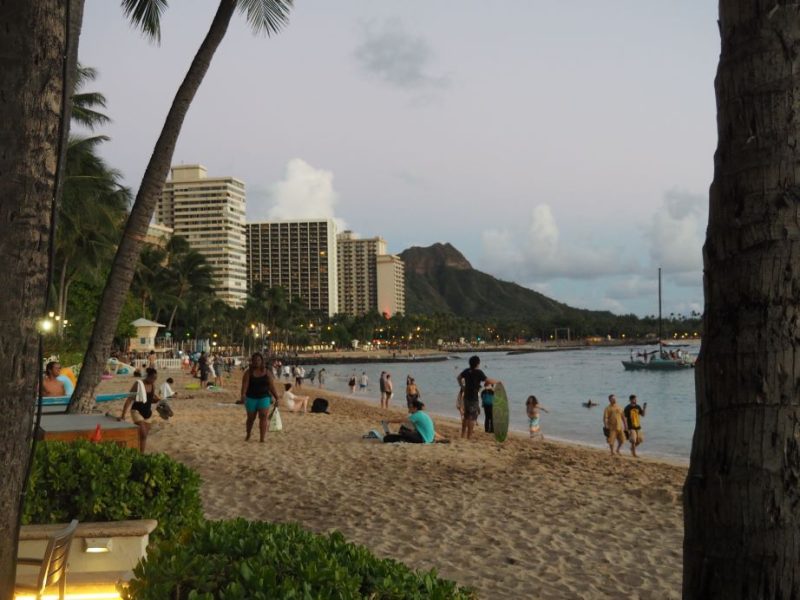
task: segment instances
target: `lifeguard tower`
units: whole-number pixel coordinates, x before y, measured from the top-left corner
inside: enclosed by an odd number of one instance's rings
[[[136,337],[129,338],[129,350],[136,352],[148,352],[155,349],[155,343],[158,329],[166,326],[164,325],[144,318],[140,318],[130,323],[137,329]]]

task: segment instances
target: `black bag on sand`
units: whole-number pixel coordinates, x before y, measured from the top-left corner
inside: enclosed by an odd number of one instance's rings
[[[315,398],[312,404],[310,412],[315,413],[329,413],[328,409],[329,403],[327,399],[321,398]]]

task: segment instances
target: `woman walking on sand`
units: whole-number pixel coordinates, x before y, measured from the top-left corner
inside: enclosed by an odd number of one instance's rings
[[[274,377],[271,370],[266,368],[263,355],[257,352],[252,355],[248,369],[244,372],[241,390],[241,400],[245,405],[247,415],[246,424],[246,436],[245,441],[249,441],[254,423],[257,415],[259,420],[259,426],[260,442],[264,443],[268,425],[268,410],[273,401],[277,402],[278,394],[275,384]]]

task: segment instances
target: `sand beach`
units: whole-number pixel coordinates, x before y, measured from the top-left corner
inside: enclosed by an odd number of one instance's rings
[[[202,491],[207,517],[217,519],[238,517],[297,523],[317,532],[340,531],[350,540],[367,546],[378,555],[395,558],[417,568],[436,568],[442,576],[476,588],[482,599],[526,599],[603,598],[660,599],[680,597],[683,535],[681,493],[686,467],[642,458],[612,457],[605,451],[549,441],[531,443],[525,436],[514,436],[501,446],[483,432],[470,442],[458,439],[457,421],[435,418],[437,429],[454,440],[448,445],[383,444],[361,438],[388,415],[378,407],[377,397],[355,399],[309,386],[298,392],[330,399],[331,414],[292,414],[282,410],[284,432],[268,434],[265,444],[244,441],[244,407],[234,404],[239,395],[238,372],[222,392],[184,390],[188,375],[161,372],[159,382],[170,375],[176,378],[175,391],[194,394],[194,399],[173,399],[174,418],[158,423],[148,440],[148,452],[163,452],[199,471],[204,481]],[[131,386],[132,378],[120,377],[102,383],[101,392],[118,391]],[[405,400],[395,397],[393,416],[402,416]],[[122,403],[116,402],[101,407],[118,415]]]

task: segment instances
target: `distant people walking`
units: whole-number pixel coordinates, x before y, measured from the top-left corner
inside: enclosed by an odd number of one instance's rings
[[[157,365],[157,356],[155,352],[156,351],[151,350],[148,355],[147,360],[147,368],[153,368],[155,369]]]
[[[268,410],[273,401],[277,403],[278,395],[272,371],[266,367],[262,353],[257,352],[252,355],[248,369],[243,373],[241,392],[241,400],[245,405],[247,415],[246,424],[246,436],[245,441],[249,441],[254,423],[257,415],[259,421],[260,442],[264,442],[268,426]]]
[[[311,385],[313,385],[315,381],[317,374],[316,370],[312,367],[309,373],[308,374],[308,378],[310,381]]]
[[[388,372],[385,374],[384,387],[384,393],[383,395],[384,399],[382,402],[382,408],[388,409],[390,401],[393,395],[393,385],[390,374]]]
[[[319,372],[317,377],[318,385],[319,388],[324,388],[325,378],[327,374],[326,369],[323,367]]]
[[[208,380],[210,372],[208,359],[204,350],[200,355],[198,359],[198,366],[201,384],[201,388],[206,388],[208,384]]]
[[[493,412],[494,386],[491,384],[486,384],[481,392],[481,402],[484,413],[484,418],[485,432],[489,433],[493,433]]]
[[[534,395],[530,395],[527,399],[526,404],[526,410],[529,421],[529,426],[530,438],[533,439],[538,436],[544,439],[544,437],[541,431],[540,415],[540,411],[549,412],[545,407],[539,404],[538,400]]]
[[[407,407],[410,409],[413,402],[420,399],[420,394],[419,389],[415,382],[415,379],[409,375],[407,377],[406,389],[406,393]]]
[[[641,428],[641,420],[645,415],[647,402],[640,406],[638,405],[637,396],[632,394],[629,398],[629,403],[625,408],[623,412],[629,434],[629,441],[631,445],[631,452],[634,457],[637,457],[636,448],[645,440]]]
[[[468,440],[471,436],[480,411],[480,401],[479,394],[482,383],[497,384],[497,380],[489,379],[483,371],[479,369],[481,359],[477,356],[472,356],[469,360],[469,367],[463,371],[457,376],[457,380],[463,391],[463,415],[461,437],[466,437]]]
[[[611,394],[608,398],[609,404],[604,410],[603,417],[603,431],[610,449],[612,456],[615,452],[614,445],[616,442],[616,454],[620,454],[620,449],[625,440],[625,428],[623,412],[617,404],[615,395]]]
[[[214,379],[214,385],[221,388],[223,387],[223,382],[222,377],[224,369],[224,361],[220,355],[214,355],[213,359]]]
[[[368,383],[368,377],[365,371],[363,371],[359,381],[359,387],[360,391],[364,391],[367,389]]]
[[[352,373],[348,381],[348,385],[352,394],[356,393],[355,392],[356,384],[356,377],[355,373],[356,372]]]

